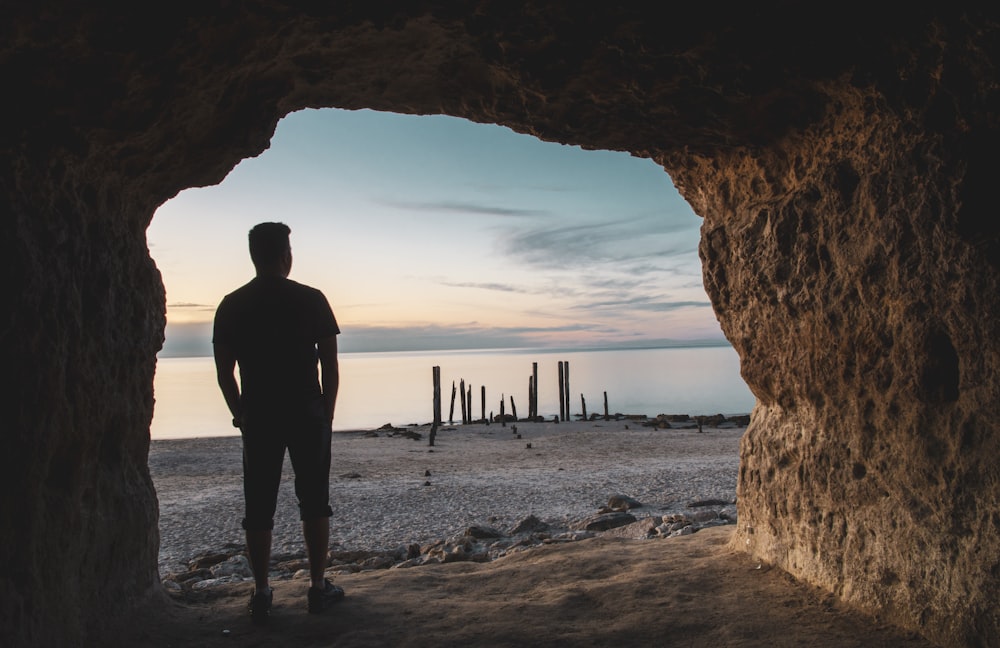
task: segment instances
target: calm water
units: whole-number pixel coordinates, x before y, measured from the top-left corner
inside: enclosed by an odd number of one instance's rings
[[[660,413],[731,414],[749,413],[755,401],[739,375],[739,357],[731,347],[704,347],[557,352],[545,350],[497,350],[368,353],[340,354],[341,383],[334,429],[341,430],[376,428],[386,423],[401,425],[430,422],[432,415],[432,366],[441,366],[442,417],[448,419],[452,381],[463,379],[473,392],[473,417],[478,418],[481,412],[480,387],[486,385],[486,413],[498,413],[501,394],[513,397],[520,416],[528,415],[528,382],[533,362],[538,362],[539,390],[539,413],[548,418],[558,414],[558,361],[569,361],[573,415],[581,412],[580,395],[585,396],[588,413],[603,413],[603,393],[607,391],[610,413],[655,415]],[[150,433],[154,439],[236,435],[216,383],[212,358],[159,358],[154,385],[156,404]],[[460,399],[456,397],[454,420],[461,421]]]

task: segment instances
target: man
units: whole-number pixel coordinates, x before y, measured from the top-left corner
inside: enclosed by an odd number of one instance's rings
[[[327,299],[320,291],[288,279],[292,261],[288,227],[282,223],[260,223],[249,232],[249,251],[257,273],[255,278],[223,299],[216,312],[213,340],[218,383],[233,417],[233,425],[241,430],[243,454],[246,544],[256,584],[248,608],[255,623],[266,621],[273,599],[268,577],[277,496],[286,448],[295,474],[295,488],[310,566],[311,585],[307,597],[309,613],[321,612],[344,596],[343,590],[325,579],[329,538],[329,475],[331,455],[331,432],[339,380],[336,337],[340,331]],[[241,380],[237,382],[235,368],[238,363]]]

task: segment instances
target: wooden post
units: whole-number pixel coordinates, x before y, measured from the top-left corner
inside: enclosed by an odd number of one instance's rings
[[[456,398],[456,385],[453,379],[450,403],[449,418],[449,425],[453,425],[453,417]]]
[[[581,393],[580,400],[581,398],[582,418],[584,421],[588,420],[586,406],[586,402],[583,394]]]
[[[533,418],[538,417],[539,413],[538,408],[538,363],[533,361],[532,368],[533,388],[530,407],[530,416]]]
[[[472,389],[471,384],[468,387],[467,399],[468,415],[468,421],[470,424],[473,422],[472,415],[472,406],[473,402],[472,399]]]
[[[486,400],[486,390],[485,386],[481,386],[481,398],[482,416],[481,416],[484,421],[487,421],[486,414],[485,406]],[[491,416],[492,418],[492,411]]]
[[[502,427],[506,427],[505,408],[505,401],[503,393],[500,400],[500,415],[501,423]]]
[[[565,417],[567,421],[571,420],[571,403],[570,380],[569,382],[570,372],[569,361],[564,361],[564,385],[566,409]]]
[[[528,392],[528,404],[529,408],[528,415],[528,420],[533,420],[533,416],[534,388],[533,377],[529,375]]]
[[[441,422],[441,403],[440,380],[440,367],[435,365],[432,369],[433,389],[433,421],[431,430],[429,434],[429,445],[434,446],[437,430]]]
[[[460,381],[461,396],[460,401],[461,399],[462,421],[463,425],[469,423],[471,418],[468,414],[465,383],[463,378]]]
[[[564,362],[559,360],[558,365],[559,395],[559,416],[560,420],[566,420],[565,413],[566,408],[565,401],[565,393],[564,386],[565,382],[564,375]]]
[[[513,395],[510,396],[511,410],[511,414],[514,420],[517,421],[518,419],[517,414],[516,407]]]
[[[608,402],[607,392],[605,391],[603,392],[604,400],[604,421],[610,421]]]

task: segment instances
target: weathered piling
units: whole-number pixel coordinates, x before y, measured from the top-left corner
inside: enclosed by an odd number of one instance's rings
[[[431,430],[429,434],[429,445],[433,447],[435,440],[437,430],[441,422],[441,401],[440,378],[440,366],[434,366],[432,369],[433,391],[433,422]]]
[[[486,417],[486,412],[485,408],[486,404],[486,387],[482,385],[481,390],[481,419],[485,421],[489,421]],[[491,416],[492,418],[492,411]]]
[[[453,379],[452,386],[450,403],[449,416],[449,425],[453,425],[453,417],[455,405],[456,397],[456,385]]]
[[[580,397],[581,401],[582,416],[582,420],[586,421],[588,418],[587,414],[586,403],[584,395],[581,393]]]
[[[513,395],[511,395],[510,398],[511,410],[511,414],[514,420],[516,421],[518,420],[516,407]]]
[[[604,421],[610,421],[607,391],[603,391],[604,409]]]
[[[463,425],[469,423],[471,418],[469,415],[467,404],[466,391],[464,379],[460,379],[461,398],[460,396],[461,405],[462,421]]]
[[[529,376],[528,383],[528,419],[533,421],[534,415],[534,381],[533,376]]]
[[[570,379],[570,368],[569,361],[564,361],[564,383],[563,387],[565,395],[566,410],[565,415],[565,420],[571,420],[571,402]]]
[[[506,427],[505,406],[505,401],[503,393],[500,400],[500,419],[502,427]]]
[[[533,418],[533,419],[539,415],[538,408],[538,362],[532,362],[532,383],[533,387],[532,392],[529,416]]]
[[[558,365],[559,396],[559,417],[561,421],[566,419],[565,413],[566,409],[565,393],[564,386],[565,382],[564,377],[564,362],[559,360]]]

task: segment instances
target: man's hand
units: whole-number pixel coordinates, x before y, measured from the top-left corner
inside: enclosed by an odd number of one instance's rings
[[[339,387],[339,369],[337,339],[336,335],[318,341],[317,345],[321,371],[321,384],[323,395],[325,414],[332,430],[336,400]]]
[[[239,387],[235,374],[236,368],[236,356],[232,349],[225,344],[215,343],[213,347],[217,374],[217,380],[227,405],[233,417],[233,426],[239,428],[242,424],[242,416]]]

